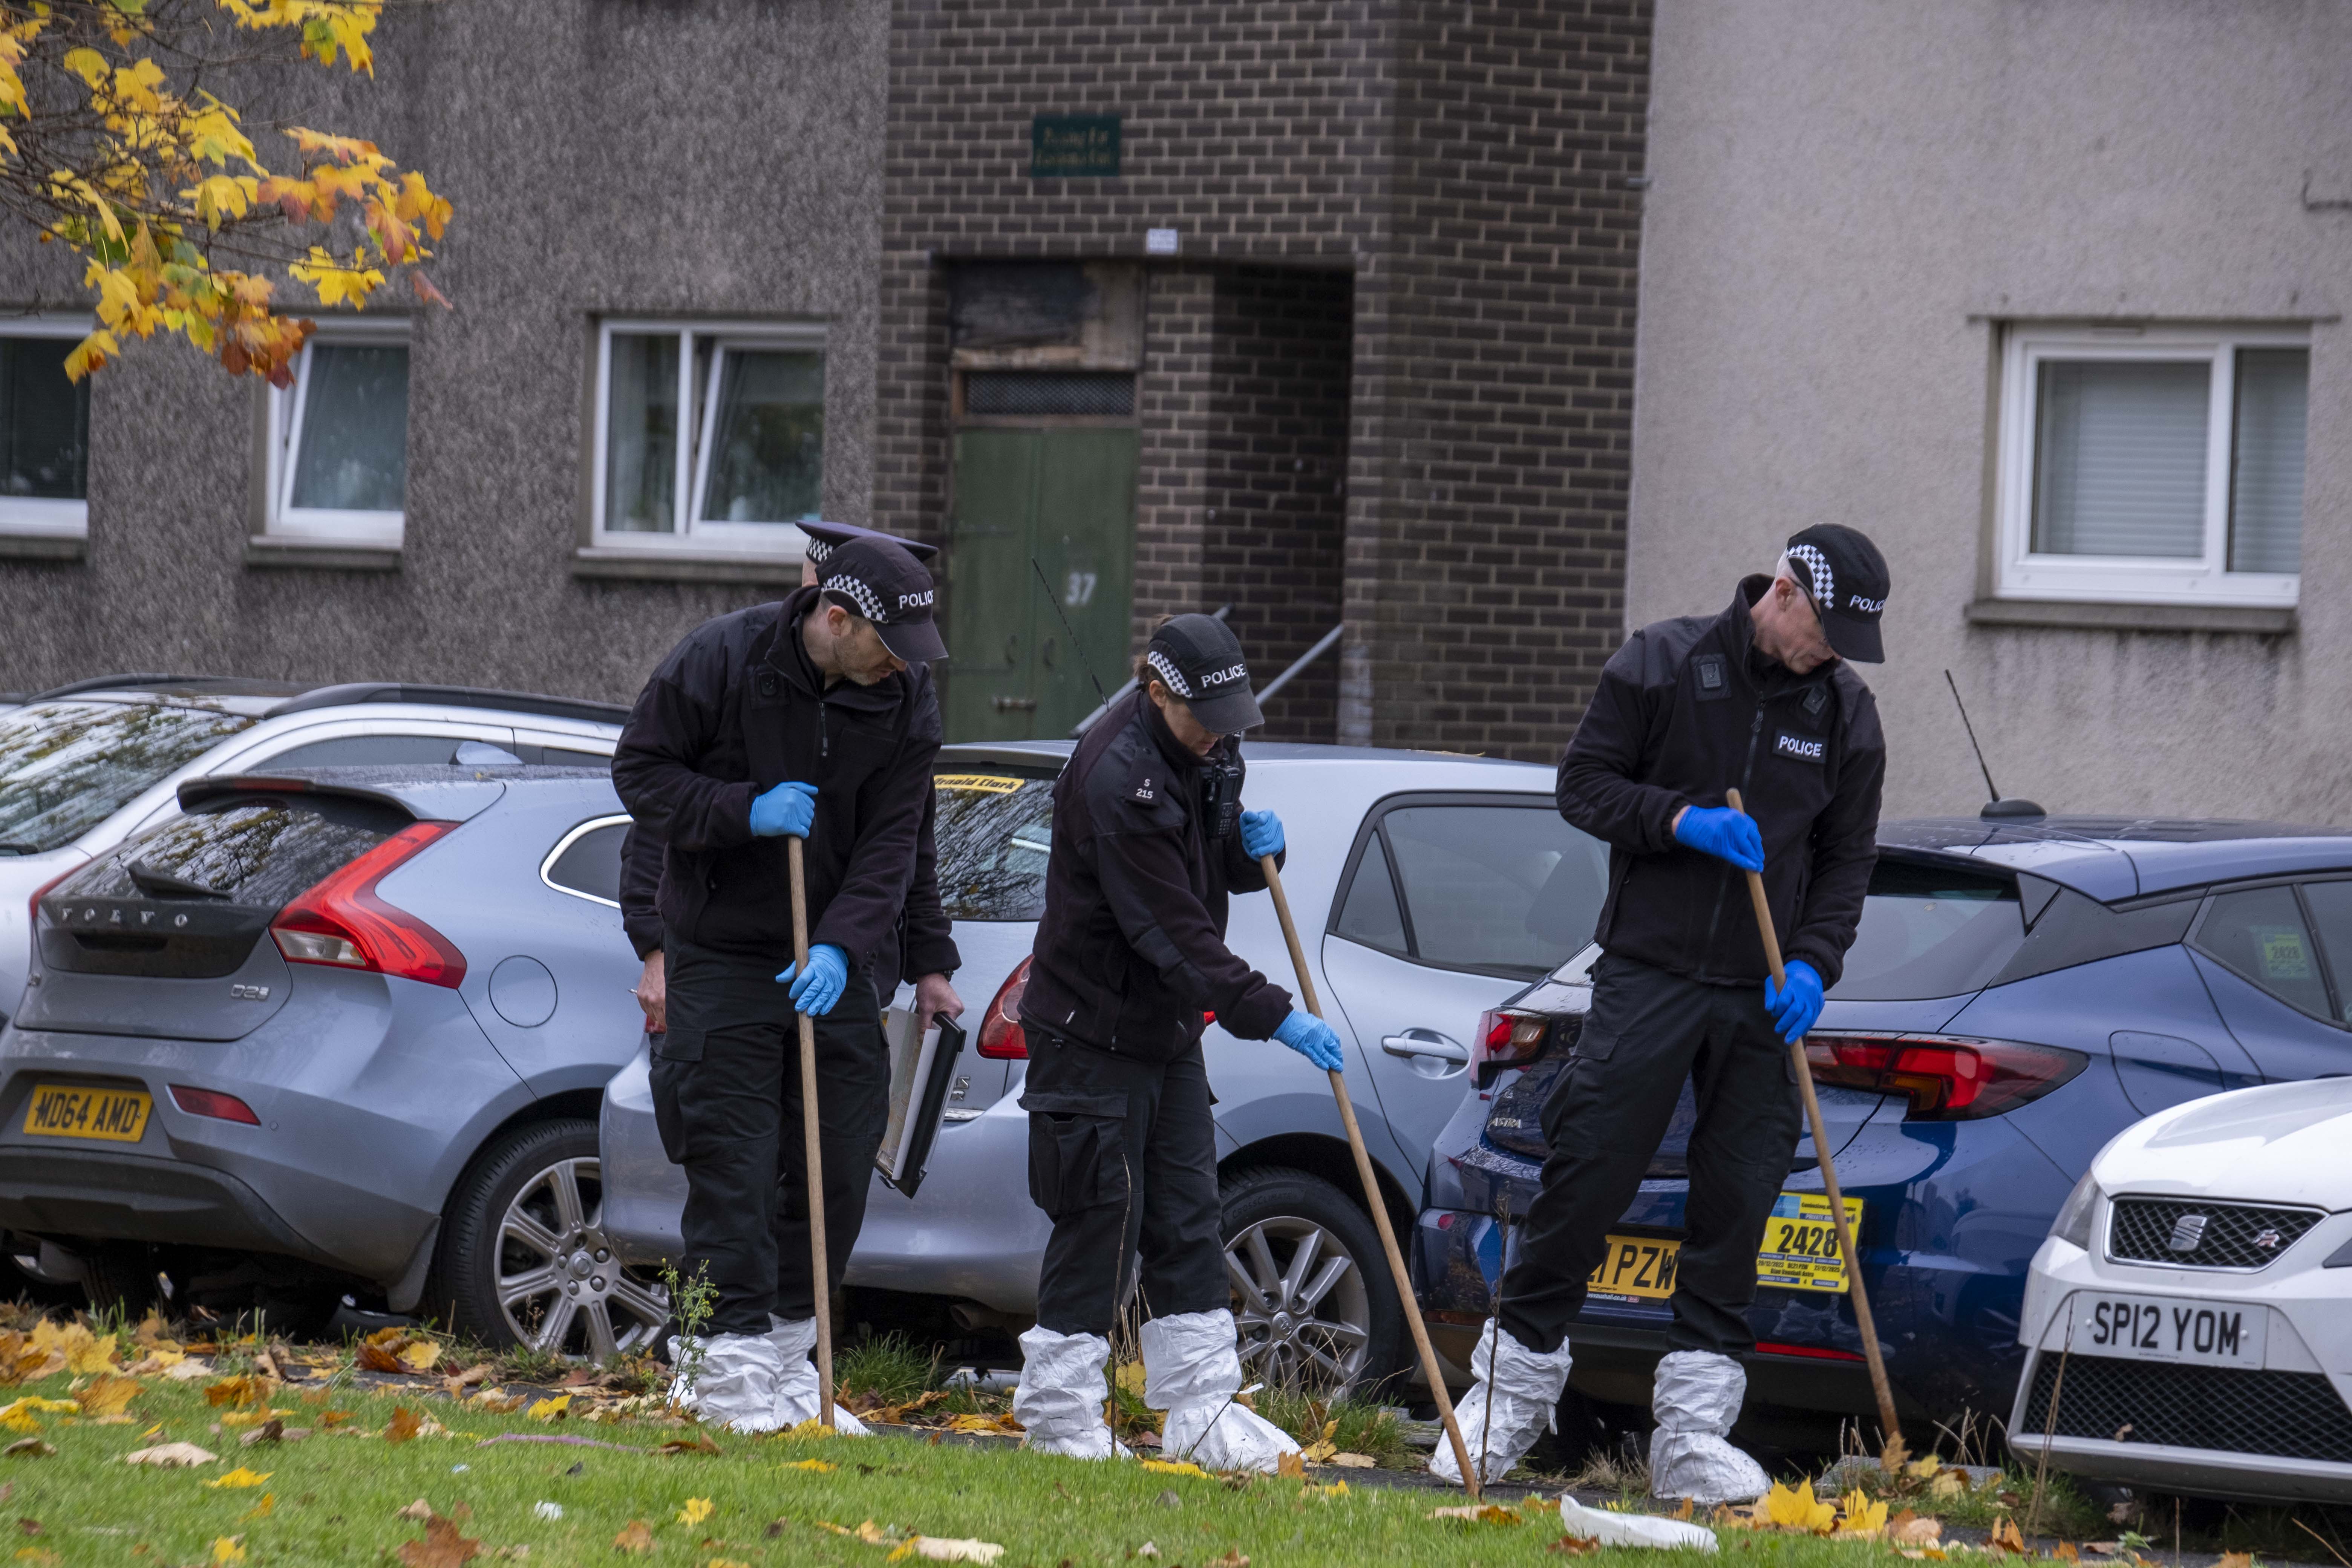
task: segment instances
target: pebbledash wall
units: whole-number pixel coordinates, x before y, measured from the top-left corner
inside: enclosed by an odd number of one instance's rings
[[[458,212],[434,273],[457,310],[419,309],[404,290],[365,314],[407,319],[411,334],[405,521],[397,552],[278,549],[256,544],[261,387],[160,338],[94,378],[87,542],[68,558],[25,559],[26,539],[0,537],[0,688],[32,689],[113,669],[227,674],[307,679],[388,679],[498,686],[627,701],[677,637],[702,620],[798,582],[798,562],[593,557],[583,533],[596,324],[601,318],[808,320],[826,324],[825,510],[862,520],[870,493],[887,7],[879,0],[646,5],[603,0],[552,8],[457,0],[391,11],[377,42],[376,82],[307,68],[292,77],[289,119],[372,137],[403,165],[424,168]],[[17,231],[0,233],[0,320],[29,304],[88,309],[76,269]]]
[[[1954,672],[2000,788],[2057,811],[2352,821],[2352,11],[2286,0],[2215,8],[2194,0],[1862,0],[1830,7],[1801,0],[1660,0],[1642,290],[1630,618],[1712,611],[1799,526],[1829,520],[1869,530],[1892,559],[1886,664],[1866,672],[1886,719],[1889,814],[1975,813],[1984,789],[1942,672]],[[2011,349],[2053,342],[2061,355],[2189,355],[2214,338],[2304,345],[2309,360],[2303,452],[2299,581],[2260,585],[2268,605],[2132,592],[2128,563],[2065,579],[2017,571],[2004,523],[2030,384],[2004,376]],[[2164,443],[2107,476],[2138,480],[2174,471]]]
[[[1158,614],[1231,604],[1253,664],[1277,668],[1344,617],[1341,657],[1276,702],[1269,733],[1549,759],[1566,737],[1622,627],[1621,580],[1630,442],[1633,312],[1649,22],[1647,0],[1553,0],[1512,4],[1037,4],[1013,0],[903,0],[892,10],[874,511],[879,526],[933,531],[950,505],[947,271],[960,258],[1131,258],[1146,264],[1136,622],[1139,637]],[[1123,144],[1118,178],[1030,178],[1033,115],[1118,114]],[[1176,231],[1174,258],[1146,254],[1152,229]]]
[[[28,689],[114,668],[449,681],[626,700],[675,637],[706,616],[773,594],[794,563],[603,552],[585,534],[597,322],[606,319],[819,321],[825,324],[825,512],[940,539],[951,493],[946,275],[959,258],[1127,258],[1145,264],[1135,622],[1229,602],[1255,666],[1275,669],[1344,618],[1345,643],[1274,704],[1272,734],[1550,758],[1576,721],[1600,664],[1622,635],[1649,0],[1044,4],[1034,0],[698,0],[664,6],[579,0],[558,26],[483,0],[458,0],[388,18],[373,88],[306,76],[300,114],[376,138],[400,162],[427,169],[459,211],[436,276],[459,310],[412,311],[406,519],[400,549],[358,556],[254,544],[260,395],[180,347],[145,344],[100,376],[92,395],[88,541],[64,558],[0,546],[0,686]],[[1087,112],[1122,117],[1118,178],[1030,178],[1032,116]],[[81,304],[71,269],[10,236],[0,241],[0,309]],[[1175,229],[1177,254],[1146,257],[1147,230]]]

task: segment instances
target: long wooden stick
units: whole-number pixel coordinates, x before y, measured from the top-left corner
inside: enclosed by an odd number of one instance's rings
[[[1844,1265],[1858,1326],[1885,1437],[1899,1444],[1902,1435],[1849,1220],[1843,1206],[1832,1154],[1802,1037],[1790,1043],[1797,1079],[1813,1137],[1824,1186]],[[1748,871],[1746,878],[1768,964],[1776,986],[1785,990],[1787,984],[1783,960],[1760,872]],[[1727,791],[1727,802],[1732,810],[1745,813],[1738,790]]]
[[[1365,1194],[1423,1371],[1463,1476],[1465,1491],[1475,1500],[1483,1491],[1478,1469],[1472,1462],[1412,1286],[1409,1270],[1399,1247],[1369,1152],[1359,1126],[1342,1072],[1329,1068],[1328,1075]],[[1323,1016],[1275,859],[1269,855],[1259,858],[1288,948],[1306,1009],[1320,1019]]]
[[[806,1190],[812,1252],[812,1273],[816,1333],[815,1359],[820,1384],[819,1423],[828,1430],[835,1426],[834,1385],[827,1248],[817,1091],[816,1047],[813,1017],[796,1009],[799,1037]],[[803,839],[796,836],[788,838],[795,969],[796,976],[805,976],[810,960]]]

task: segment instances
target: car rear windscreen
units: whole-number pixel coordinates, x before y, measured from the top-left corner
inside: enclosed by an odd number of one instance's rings
[[[234,973],[276,913],[292,900],[406,826],[406,816],[370,803],[331,795],[240,800],[176,818],[79,868],[41,900],[37,937],[44,963],[69,972],[200,978]]]
[[[1881,858],[1874,870],[1854,943],[1846,955],[1843,976],[1830,994],[1840,1000],[1914,1000],[1959,995],[1984,987],[2025,940],[2022,908],[2013,879]]]
[[[1034,921],[1042,914],[1046,866],[1051,846],[1052,778],[1025,776],[1007,771],[958,769],[936,774],[938,880],[945,912],[950,919],[969,921]]]
[[[249,717],[206,708],[150,703],[63,701],[37,703],[0,715],[0,853],[37,854],[68,844],[110,816],[138,795],[205,752],[220,741],[255,723]]]

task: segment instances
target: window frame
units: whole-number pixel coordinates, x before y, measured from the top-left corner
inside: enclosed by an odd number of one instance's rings
[[[316,346],[399,344],[409,352],[411,391],[414,387],[415,347],[410,321],[404,317],[325,320],[300,351],[291,388],[269,387],[265,447],[264,537],[272,541],[356,549],[400,549],[404,540],[404,505],[399,511],[295,507],[290,500]],[[404,419],[403,443],[405,453],[410,422]]]
[[[84,495],[79,500],[0,495],[0,534],[49,538],[87,539],[89,507],[86,468]],[[33,312],[0,318],[0,337],[80,340],[100,326],[96,317],[63,312]]]
[[[590,459],[590,542],[593,548],[674,555],[761,556],[792,563],[803,558],[807,535],[794,523],[707,521],[700,520],[725,356],[730,352],[764,349],[810,353],[829,360],[829,326],[820,321],[614,318],[599,321],[594,361]],[[612,350],[614,336],[673,336],[678,340],[677,424],[682,437],[673,459],[674,528],[669,532],[607,530],[606,516],[611,421]],[[708,367],[698,378],[694,364],[699,346],[707,342],[711,351]],[[825,399],[827,447],[831,438],[829,376]]]
[[[2352,1032],[2352,1022],[2343,1019],[2347,993],[2338,983],[2304,888],[2306,882],[2352,880],[2352,873],[2316,872],[2256,879],[2219,885],[2208,889],[2182,939],[2182,944],[2272,1002],[2297,1016],[2341,1032]],[[2326,995],[2331,1014],[2326,1016],[2310,1014],[2254,976],[2249,975],[2203,943],[2203,928],[2215,913],[2218,901],[2224,897],[2283,887],[2289,889],[2308,941],[2323,993]]]
[[[1559,966],[1534,973],[1438,962],[1421,956],[1409,894],[1396,858],[1388,843],[1384,828],[1385,817],[1395,810],[1425,807],[1502,807],[1559,813],[1551,795],[1522,791],[1420,791],[1382,797],[1368,808],[1352,842],[1326,916],[1324,934],[1387,958],[1428,969],[1533,984],[1557,973]],[[1384,858],[1408,950],[1398,952],[1371,945],[1339,931],[1339,922],[1369,847]]]
[[[2311,348],[2308,328],[2169,325],[2054,326],[2011,324],[2004,334],[2000,376],[1992,596],[1997,599],[2157,605],[2293,608],[2299,599],[2300,574],[2233,573],[2226,570],[2234,471],[2236,355],[2240,349]],[[2040,367],[2046,362],[2202,360],[2209,365],[2203,551],[2199,559],[2034,553],[2032,543],[2038,451]]]
[[[601,815],[577,824],[562,835],[541,860],[538,872],[542,884],[554,892],[618,910],[622,908],[620,902],[555,881],[551,870],[573,845],[590,833],[602,829],[630,825],[634,820],[627,813]]]

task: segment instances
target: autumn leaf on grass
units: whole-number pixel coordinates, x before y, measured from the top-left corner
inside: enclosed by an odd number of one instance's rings
[[[124,1457],[124,1463],[161,1468],[187,1468],[216,1462],[216,1456],[191,1443],[174,1442],[136,1450]]]
[[[527,1412],[530,1418],[542,1422],[551,1422],[563,1418],[568,1412],[572,1396],[567,1394],[538,1401],[530,1405]]]
[[[1794,1491],[1776,1480],[1765,1498],[1764,1515],[1773,1526],[1785,1530],[1806,1532],[1827,1532],[1835,1519],[1836,1510],[1832,1504],[1816,1501],[1809,1478],[1800,1482]]]
[[[1302,1455],[1297,1452],[1286,1452],[1279,1456],[1277,1462],[1277,1475],[1287,1478],[1303,1479],[1307,1471]]]
[[[404,1407],[395,1407],[383,1430],[383,1436],[389,1442],[396,1445],[406,1442],[418,1436],[424,1424],[418,1414]]]
[[[1843,1516],[1837,1523],[1835,1533],[1843,1536],[1874,1536],[1886,1525],[1888,1506],[1885,1501],[1873,1501],[1859,1487],[1840,1500]]]
[[[832,1462],[815,1458],[810,1458],[786,1463],[780,1468],[822,1473],[828,1473],[837,1470],[838,1466]]]
[[[0,1457],[12,1458],[43,1458],[55,1456],[57,1449],[37,1437],[25,1437],[0,1449]]]
[[[644,1520],[634,1520],[614,1537],[613,1544],[617,1550],[635,1553],[651,1552],[656,1547],[651,1527]]]
[[[911,1556],[931,1561],[992,1563],[1005,1551],[1001,1544],[971,1539],[934,1538],[918,1535],[910,1537],[889,1553],[886,1561],[894,1562]]]
[[[481,1551],[479,1540],[462,1537],[454,1521],[433,1513],[426,1521],[426,1534],[422,1540],[404,1542],[397,1554],[406,1568],[460,1568]]]
[[[1929,1496],[1941,1501],[1955,1499],[1967,1493],[1969,1489],[1969,1480],[1966,1472],[1956,1469],[1948,1469],[1933,1476],[1928,1484]]]
[[[264,1484],[274,1472],[255,1472],[240,1465],[226,1474],[202,1484],[208,1489],[235,1489],[257,1487]]]
[[[100,1337],[92,1337],[84,1330],[83,1342],[67,1351],[68,1370],[77,1373],[93,1373],[115,1371],[119,1368],[118,1342],[111,1333]]]
[[[1549,1552],[1570,1556],[1586,1555],[1597,1552],[1601,1546],[1597,1537],[1580,1537],[1570,1534],[1566,1534],[1547,1548]]]
[[[404,1373],[409,1370],[403,1363],[397,1353],[385,1346],[363,1342],[357,1351],[356,1363],[361,1370],[394,1374]]]
[[[1154,1459],[1139,1460],[1140,1467],[1144,1471],[1206,1478],[1206,1471],[1197,1465],[1188,1462]]]
[[[328,1409],[320,1412],[318,1418],[320,1427],[331,1428],[338,1426],[349,1421],[352,1415],[352,1411],[342,1409]]]
[[[689,1527],[698,1526],[709,1518],[715,1510],[710,1499],[706,1498],[689,1498],[677,1516],[677,1523]]]
[[[274,1511],[274,1493],[265,1493],[264,1497],[240,1519],[240,1522],[270,1516]]]
[[[211,1559],[215,1565],[240,1563],[246,1561],[246,1552],[241,1537],[217,1537],[212,1545]]]
[[[724,1451],[706,1435],[698,1433],[690,1437],[670,1439],[659,1445],[659,1453],[668,1456],[680,1456],[689,1454],[720,1455]]]
[[[1433,1519],[1450,1519],[1486,1524],[1517,1524],[1522,1522],[1521,1516],[1514,1510],[1492,1504],[1466,1504],[1436,1509],[1426,1517]]]
[[[205,1392],[207,1405],[212,1406],[242,1405],[259,1402],[266,1396],[267,1389],[262,1380],[248,1376],[237,1376],[221,1379],[208,1385]]]
[[[1887,1538],[1898,1545],[1918,1546],[1934,1544],[1940,1541],[1942,1523],[1933,1517],[1917,1515],[1906,1509],[1893,1517],[1887,1523]]]
[[[1996,1520],[1989,1533],[1987,1545],[1991,1548],[2024,1556],[2027,1549],[2013,1518],[2003,1514]]]
[[[429,1340],[419,1340],[399,1352],[398,1359],[406,1370],[417,1373],[426,1373],[432,1369],[441,1355],[441,1347]]]

